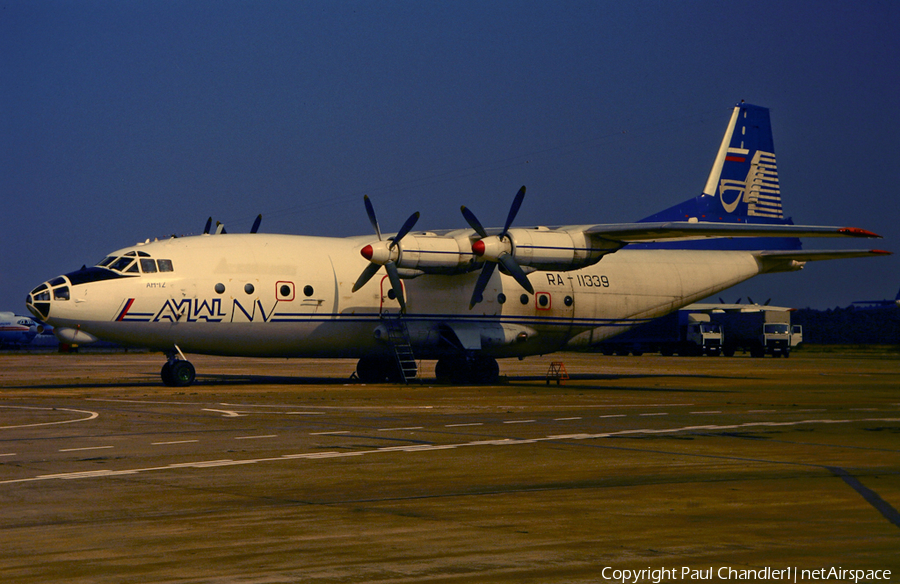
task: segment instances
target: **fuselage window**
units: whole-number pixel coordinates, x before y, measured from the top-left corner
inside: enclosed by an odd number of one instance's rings
[[[225,288],[224,284],[218,282],[215,286],[215,290],[218,294],[222,294],[225,292]]]
[[[276,299],[280,301],[294,301],[294,287],[293,283],[281,281],[276,283]]]
[[[156,262],[152,259],[147,259],[141,258],[140,261],[141,271],[144,273],[153,273],[157,272]]]
[[[161,272],[173,272],[173,265],[171,260],[164,259],[157,260],[160,273]]]
[[[246,283],[244,289],[246,294],[253,294],[253,293],[255,289],[252,283]]]
[[[309,285],[306,285],[303,290],[304,294],[306,297],[310,297],[313,295],[314,291],[313,287]]]

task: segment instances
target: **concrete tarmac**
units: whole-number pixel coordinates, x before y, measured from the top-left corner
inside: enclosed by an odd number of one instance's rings
[[[346,360],[266,360],[191,356],[199,381],[191,388],[166,388],[159,381],[161,354],[0,354],[0,574],[7,583],[346,582],[528,582],[532,583],[711,580],[817,581],[813,569],[863,570],[863,581],[900,581],[900,361],[896,352],[800,352],[788,359],[623,357],[566,353],[501,363],[504,384],[481,387],[435,385],[432,362],[423,364],[425,380],[412,385],[361,385],[348,379],[356,364]],[[570,380],[549,386],[544,377],[552,362],[563,362]]]

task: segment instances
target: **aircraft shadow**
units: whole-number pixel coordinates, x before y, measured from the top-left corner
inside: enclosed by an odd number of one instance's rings
[[[321,385],[327,386],[368,385],[383,385],[381,384],[364,384],[355,378],[232,374],[198,374],[194,384],[181,390],[221,386],[248,386],[263,385],[286,386]],[[684,374],[685,375],[661,374],[572,374],[562,384],[569,388],[587,390],[617,390],[671,392],[715,392],[715,389],[688,390],[675,387],[649,387],[592,385],[592,382],[603,382],[632,379],[645,379],[643,380],[682,378],[718,380],[725,381],[737,379],[748,379],[744,377]],[[55,390],[95,388],[100,389],[129,388],[155,388],[164,387],[158,375],[154,373],[145,379],[135,380],[106,381],[100,382],[84,379],[67,383],[43,383],[6,386],[11,389]],[[534,389],[536,383],[547,383],[546,375],[531,375],[529,376],[503,376],[497,386],[519,386]],[[410,383],[411,388],[417,385],[441,385],[450,388],[452,384],[440,384],[435,377],[423,377]],[[549,385],[556,385],[556,380],[550,380]]]

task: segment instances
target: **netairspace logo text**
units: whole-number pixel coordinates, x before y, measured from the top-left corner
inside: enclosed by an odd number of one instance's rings
[[[617,582],[624,584],[636,584],[640,582],[651,582],[655,584],[677,580],[694,581],[730,580],[739,581],[772,581],[799,582],[832,581],[857,583],[861,581],[871,582],[876,581],[891,581],[891,570],[859,569],[847,569],[840,567],[805,569],[793,567],[777,568],[741,569],[723,566],[697,569],[689,567],[669,568],[647,568],[635,570],[604,567],[601,572],[601,576],[604,581]]]

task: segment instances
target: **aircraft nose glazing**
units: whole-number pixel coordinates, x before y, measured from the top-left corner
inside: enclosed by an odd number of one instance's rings
[[[71,298],[69,282],[65,277],[60,276],[38,286],[29,293],[26,299],[26,306],[31,313],[40,320],[45,320],[49,318],[52,303],[55,301],[67,301]]]

